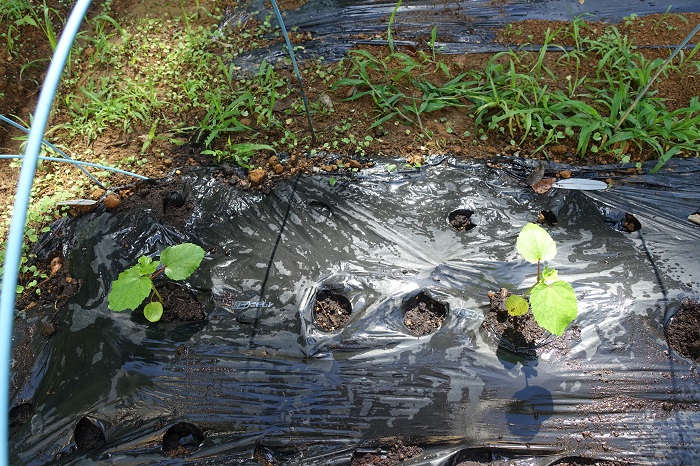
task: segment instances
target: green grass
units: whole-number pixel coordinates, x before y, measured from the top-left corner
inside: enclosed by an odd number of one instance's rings
[[[549,146],[569,141],[581,158],[591,153],[615,155],[620,162],[629,162],[627,144],[655,152],[659,160],[654,172],[677,153],[698,154],[700,150],[700,107],[696,97],[684,108],[668,110],[663,100],[652,91],[646,93],[635,107],[632,103],[663,65],[663,59],[647,60],[615,26],[608,26],[601,36],[586,35],[592,32],[581,18],[577,18],[568,27],[546,32],[544,46],[537,52],[511,50],[493,55],[483,70],[470,70],[453,77],[446,70],[441,77],[433,71],[434,55],[422,54],[416,59],[391,48],[386,57],[361,50],[350,52],[350,71],[347,77],[336,82],[336,87],[349,86],[355,90],[348,100],[370,97],[377,112],[374,127],[396,118],[424,130],[420,116],[433,111],[467,106],[475,122],[475,133],[487,138],[489,133],[499,132],[510,137],[513,145],[533,143],[546,155]],[[686,56],[666,66],[659,80],[670,75],[700,70],[700,64],[693,60],[697,47]],[[563,82],[556,77],[562,75],[562,69],[555,70],[546,58],[554,50],[558,55],[556,66],[564,67],[568,74]],[[557,43],[557,39],[574,41],[575,47],[570,50]],[[630,113],[623,122],[620,116],[631,107]]]

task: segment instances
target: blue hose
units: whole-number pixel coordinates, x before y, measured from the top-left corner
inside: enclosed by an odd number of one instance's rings
[[[42,138],[43,143],[55,151],[64,158],[68,160],[74,160],[66,154],[55,146],[49,142]],[[18,124],[0,114],[0,120],[1,120],[27,133],[29,133],[28,129]],[[86,170],[82,167],[78,165],[78,168],[82,171],[102,189],[108,189],[104,185]]]
[[[43,138],[53,101],[59,82],[73,43],[88,8],[92,0],[78,0],[66,23],[56,48],[40,93],[34,118],[31,127],[25,151],[25,159],[22,165],[15,197],[14,209],[9,230],[0,296],[0,465],[9,465],[9,406],[11,346],[17,282],[29,200]]]
[[[36,157],[41,160],[69,163],[79,167],[86,166],[114,172],[144,180],[148,180],[148,177],[123,170],[117,168],[111,167],[89,162],[80,161],[68,158],[68,159],[43,156]],[[0,155],[0,159],[13,159],[15,158],[24,159],[28,156],[16,155]]]
[[[312,144],[316,144],[317,140],[315,131],[310,113],[309,106],[300,72],[295,57],[292,45],[280,11],[277,4],[276,0],[271,0],[275,14],[282,30],[295,73],[300,85],[301,94],[312,136]]]

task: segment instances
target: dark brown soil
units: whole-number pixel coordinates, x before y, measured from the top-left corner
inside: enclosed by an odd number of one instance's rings
[[[477,226],[471,222],[471,217],[474,212],[470,210],[466,209],[458,209],[449,214],[448,218],[448,222],[450,226],[454,229],[458,231],[464,231],[469,230]]]
[[[316,301],[314,308],[314,317],[316,325],[325,331],[332,332],[341,328],[349,321],[352,310],[350,301],[344,296],[324,290],[317,294]]]
[[[80,282],[69,275],[69,267],[60,255],[55,255],[37,264],[38,269],[46,273],[47,278],[39,279],[37,286],[19,296],[16,303],[16,317],[14,322],[12,351],[13,365],[11,383],[11,396],[24,384],[31,368],[34,363],[38,351],[46,341],[60,330],[63,309],[69,298],[77,292],[80,286]],[[24,277],[20,274],[19,283],[25,285],[32,277]],[[39,295],[35,290],[41,290]]]
[[[9,417],[9,421],[10,435],[19,427],[28,421],[31,417],[33,413],[33,405],[30,403],[24,402],[14,406],[10,410]]]
[[[87,417],[83,417],[78,423],[74,431],[74,440],[79,450],[84,451],[88,451],[98,449],[104,446],[106,442],[106,439],[104,431],[101,425],[96,421]]]
[[[162,447],[165,454],[173,458],[183,458],[189,456],[196,451],[204,440],[205,436],[201,429],[191,423],[185,422],[179,422],[168,429],[165,433],[163,437]]]
[[[119,191],[121,204],[113,210],[118,211],[127,211],[135,209],[142,210],[149,210],[157,220],[174,226],[179,229],[183,229],[187,220],[191,217],[193,210],[193,205],[189,198],[189,194],[184,183],[177,177],[173,180],[169,179],[158,182],[154,181],[146,181],[140,182],[128,188]]]
[[[420,293],[408,301],[405,306],[404,323],[415,335],[420,336],[427,335],[437,330],[441,325],[447,314],[447,309],[445,305],[431,298],[424,293]]]
[[[511,293],[507,289],[503,288],[498,292],[489,292],[490,308],[482,325],[483,327],[507,340],[508,344],[515,348],[534,348],[541,343],[545,336],[545,332],[536,322],[531,312],[525,314],[520,316],[510,316],[506,307],[506,300]]]
[[[692,360],[696,362],[700,362],[700,302],[688,299],[684,299],[679,310],[673,317],[667,328],[668,341],[672,349],[682,356]]]
[[[159,322],[167,323],[170,322],[179,322],[200,321],[206,319],[205,313],[193,293],[183,286],[176,283],[168,282],[168,283],[157,285],[158,290],[163,300],[163,314]],[[143,309],[141,308],[134,312],[143,317]]]
[[[423,454],[423,449],[417,446],[407,446],[400,442],[396,442],[391,446],[389,451],[383,450],[379,448],[374,452],[361,454],[355,453],[352,459],[351,466],[393,466],[398,465],[405,461]]]

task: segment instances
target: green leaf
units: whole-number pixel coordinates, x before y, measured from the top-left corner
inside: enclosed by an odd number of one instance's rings
[[[547,283],[554,282],[558,280],[558,274],[557,270],[547,266],[542,272],[542,281],[543,283]]]
[[[138,264],[132,268],[136,268],[141,275],[150,275],[154,273],[159,265],[159,261],[153,261],[153,259],[147,256],[141,256],[138,260]]]
[[[546,231],[541,227],[533,223],[529,223],[524,226],[519,235],[516,244],[516,249],[523,257],[527,261],[531,263],[535,263],[552,259],[556,254],[556,245],[554,241]]]
[[[568,326],[577,316],[577,300],[573,288],[569,283],[562,281],[557,281],[548,285],[540,283],[533,287],[530,297],[530,302],[533,314],[537,323],[543,328],[556,335],[561,336]]]
[[[140,272],[140,265],[136,265],[118,274],[118,278],[112,285],[112,289],[108,296],[108,308],[118,312],[129,309],[135,309],[147,298],[151,291],[152,283],[149,275],[144,276]]]
[[[204,249],[197,245],[190,243],[184,243],[166,248],[161,254],[160,259],[165,269],[165,275],[174,280],[183,280],[190,276],[199,266],[205,254]]]
[[[529,302],[520,296],[516,295],[510,295],[506,300],[506,306],[509,314],[513,316],[519,316],[527,313],[529,309]]]
[[[160,302],[154,301],[156,302],[151,302],[144,307],[144,317],[151,322],[156,322],[160,320],[162,316],[163,312],[163,307]]]

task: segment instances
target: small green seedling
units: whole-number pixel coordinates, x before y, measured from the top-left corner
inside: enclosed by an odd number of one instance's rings
[[[183,280],[189,277],[199,266],[205,254],[204,249],[197,245],[190,243],[185,243],[168,247],[161,253],[159,261],[154,261],[151,257],[145,256],[140,257],[137,264],[120,273],[117,280],[112,284],[112,289],[108,296],[108,307],[113,311],[119,312],[125,310],[138,308],[146,299],[155,295],[157,301],[152,299],[144,308],[144,316],[151,322],[156,322],[161,319],[163,312],[163,301],[154,284],[153,279],[163,273],[172,280]]]
[[[526,314],[530,308],[538,325],[554,334],[561,336],[568,326],[577,316],[578,304],[573,288],[569,283],[558,278],[558,271],[547,266],[541,271],[541,262],[553,259],[556,254],[556,244],[549,234],[541,227],[533,223],[528,223],[523,228],[518,237],[516,245],[517,251],[530,263],[537,263],[537,282],[522,296],[511,294],[506,301],[506,306],[510,315],[516,316]],[[529,295],[529,303],[525,298]]]

